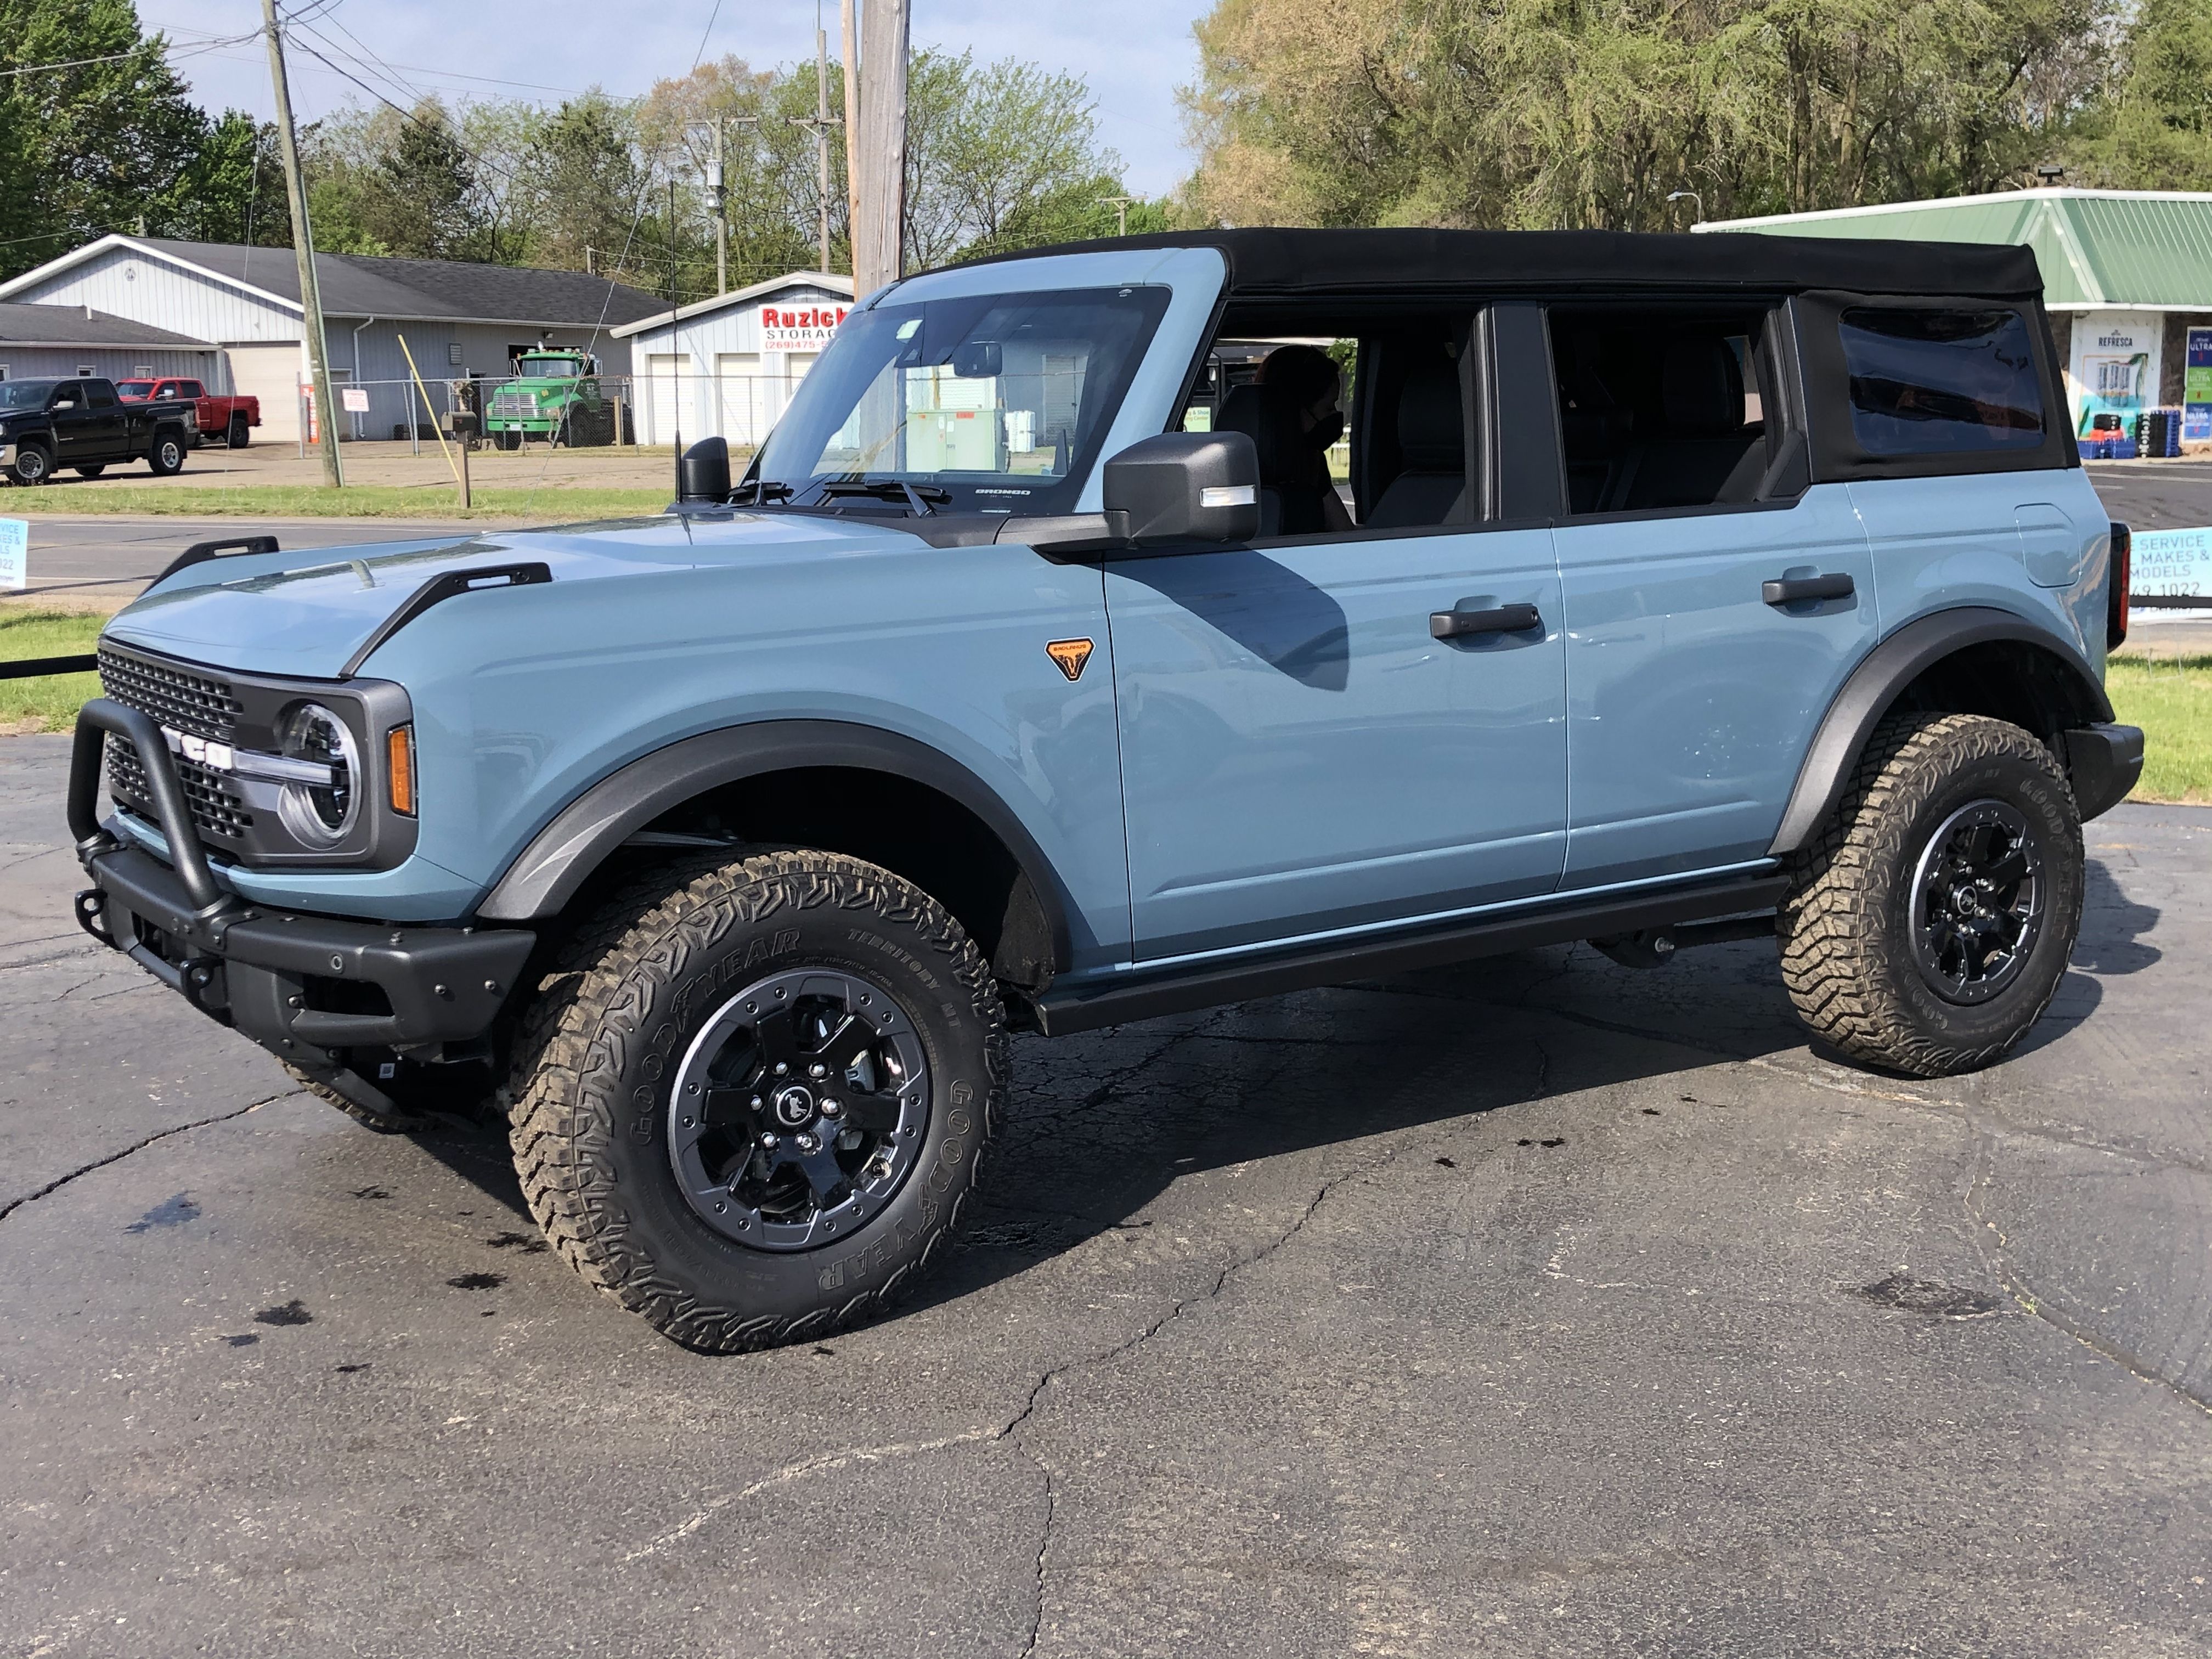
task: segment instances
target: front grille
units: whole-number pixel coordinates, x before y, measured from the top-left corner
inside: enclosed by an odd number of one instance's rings
[[[99,652],[99,667],[106,693],[112,700],[141,711],[172,730],[229,742],[234,739],[242,708],[226,684],[212,678],[104,648]],[[231,778],[179,755],[171,756],[193,819],[202,834],[239,842],[255,820]],[[130,741],[113,736],[107,745],[112,792],[149,817],[153,815],[153,797],[143,763]]]
[[[193,821],[203,835],[239,842],[255,821],[230,778],[179,755],[171,756]],[[139,808],[147,817],[153,817],[153,793],[142,762],[129,740],[113,736],[109,745],[109,773],[112,793]]]
[[[241,708],[228,685],[218,680],[104,648],[98,652],[99,669],[107,697],[150,715],[160,724],[177,731],[228,742],[234,739]]]
[[[538,413],[535,398],[528,393],[501,392],[493,396],[490,413],[498,416],[530,417]]]

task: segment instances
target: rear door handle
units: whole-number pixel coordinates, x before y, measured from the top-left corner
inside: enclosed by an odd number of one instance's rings
[[[1458,610],[1432,612],[1429,621],[1432,637],[1442,640],[1490,634],[1528,631],[1543,627],[1539,610],[1534,604],[1516,604],[1484,610]]]
[[[1848,574],[1826,574],[1814,576],[1768,580],[1762,584],[1762,601],[1770,605],[1781,605],[1796,602],[1831,600],[1852,597],[1855,592],[1854,579]]]

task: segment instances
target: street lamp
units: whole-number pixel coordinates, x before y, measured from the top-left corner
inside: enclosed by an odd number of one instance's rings
[[[1685,189],[1670,192],[1665,200],[1670,204],[1683,199],[1691,199],[1697,204],[1696,212],[1698,220],[1702,221],[1703,217],[1702,201],[1698,192],[1693,190]]]

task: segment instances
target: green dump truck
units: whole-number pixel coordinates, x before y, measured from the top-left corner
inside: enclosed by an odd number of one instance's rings
[[[594,446],[616,441],[616,406],[600,393],[598,359],[580,350],[546,348],[518,358],[515,376],[494,392],[483,425],[488,438],[501,449],[517,450],[530,437],[544,438],[557,445]]]

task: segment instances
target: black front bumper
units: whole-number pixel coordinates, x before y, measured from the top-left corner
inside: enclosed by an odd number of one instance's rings
[[[159,728],[147,714],[105,699],[93,699],[79,715],[68,800],[70,821],[80,859],[94,884],[76,896],[76,917],[88,933],[131,957],[204,1013],[248,1035],[285,1060],[343,1085],[350,1050],[368,1049],[438,1057],[448,1045],[471,1043],[489,1032],[516,986],[537,939],[527,930],[412,926],[324,916],[247,902],[216,882]],[[126,843],[100,824],[96,812],[106,733],[128,737],[146,769],[171,864]]]

